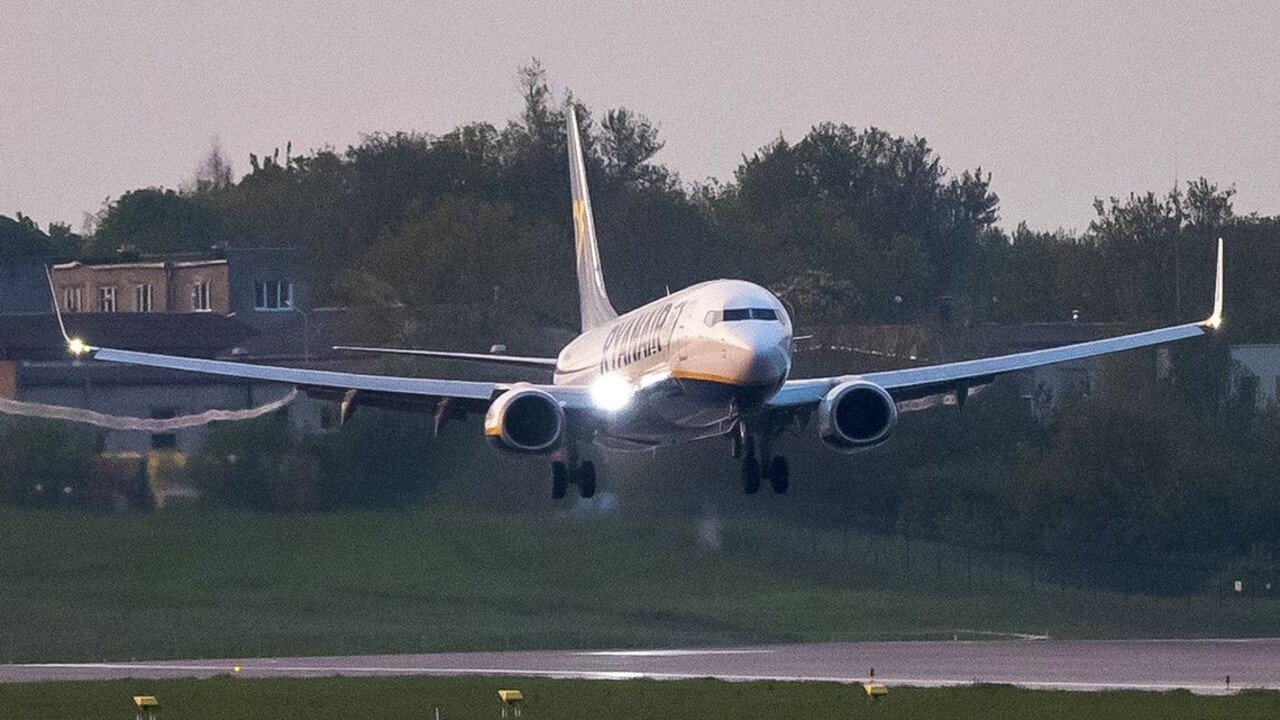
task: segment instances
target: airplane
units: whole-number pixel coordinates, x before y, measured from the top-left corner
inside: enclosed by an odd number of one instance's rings
[[[1213,311],[1206,320],[1094,341],[1023,353],[895,370],[801,379],[791,379],[793,324],[782,301],[768,289],[744,280],[715,280],[694,285],[619,315],[609,300],[602,271],[576,114],[571,107],[567,114],[568,153],[582,332],[553,358],[406,349],[339,346],[343,350],[495,362],[554,371],[552,384],[529,382],[501,383],[350,373],[191,358],[91,346],[63,334],[73,352],[101,361],[162,368],[293,385],[313,396],[339,401],[343,421],[360,405],[433,412],[437,431],[446,423],[471,414],[484,415],[484,435],[501,451],[550,459],[553,498],[563,498],[572,484],[582,497],[592,498],[597,488],[597,466],[581,454],[589,444],[627,451],[725,437],[740,463],[742,491],[755,495],[766,479],[775,493],[786,493],[791,483],[788,460],[773,452],[773,442],[781,433],[807,428],[815,419],[818,436],[835,451],[854,453],[886,443],[898,422],[898,403],[952,394],[961,404],[971,389],[987,384],[1001,374],[1202,336],[1219,328],[1223,321],[1223,245],[1219,239]]]

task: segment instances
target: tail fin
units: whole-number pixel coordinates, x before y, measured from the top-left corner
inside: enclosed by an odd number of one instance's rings
[[[587,331],[616,319],[617,315],[609,300],[604,284],[585,170],[585,166],[575,109],[571,106],[568,111],[567,122],[568,147],[572,193],[577,273],[579,287],[582,331]]]

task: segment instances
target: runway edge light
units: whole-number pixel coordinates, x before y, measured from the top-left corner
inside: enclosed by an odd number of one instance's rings
[[[524,700],[522,693],[518,690],[498,690],[498,694],[501,706],[501,717],[506,718],[508,713],[508,709],[510,709],[514,717],[521,717],[521,705]]]
[[[141,720],[144,716],[150,720],[155,719],[155,713],[160,709],[160,704],[158,700],[155,696],[143,695],[132,696],[132,703],[136,710],[135,720]]]
[[[877,701],[888,694],[888,688],[884,684],[872,682],[863,683],[864,692],[867,698],[873,702]]]

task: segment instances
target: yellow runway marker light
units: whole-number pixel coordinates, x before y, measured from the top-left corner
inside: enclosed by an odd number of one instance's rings
[[[132,697],[132,703],[136,710],[136,720],[141,720],[145,717],[151,720],[155,719],[155,714],[160,708],[160,704],[157,698],[153,696],[138,695]]]
[[[522,693],[518,690],[499,690],[498,693],[501,705],[501,717],[507,717],[509,708],[512,712],[513,717],[521,717],[521,705],[524,700]]]

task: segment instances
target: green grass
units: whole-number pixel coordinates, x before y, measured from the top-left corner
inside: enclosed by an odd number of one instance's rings
[[[365,717],[430,719],[440,707],[442,720],[499,717],[497,689],[518,688],[526,695],[524,718],[566,720],[650,718],[707,720],[860,718],[903,719],[1087,718],[1091,720],[1157,718],[1162,720],[1275,718],[1280,711],[1280,693],[1254,691],[1228,696],[1196,696],[1186,692],[1113,692],[1079,693],[1022,690],[1002,685],[944,689],[891,688],[889,696],[873,705],[862,698],[860,687],[827,683],[683,681],[590,681],[484,678],[413,678],[241,679],[222,677],[209,680],[121,681],[0,685],[0,704],[7,716],[53,720],[132,716],[128,699],[135,694],[153,694],[162,702],[162,717],[202,720],[209,719],[334,720]]]
[[[438,509],[420,511],[297,516],[174,513],[110,516],[41,512],[0,511],[0,662],[108,660],[545,648],[636,647],[946,637],[975,633],[1028,632],[1063,637],[1280,636],[1280,602],[1234,602],[1211,598],[1177,599],[1088,591],[1031,581],[1027,573],[980,563],[971,571],[947,549],[914,542],[908,566],[904,547],[869,536],[784,526],[762,516],[725,520],[721,550],[703,547],[693,521],[664,518],[577,516],[541,512],[504,516]]]

